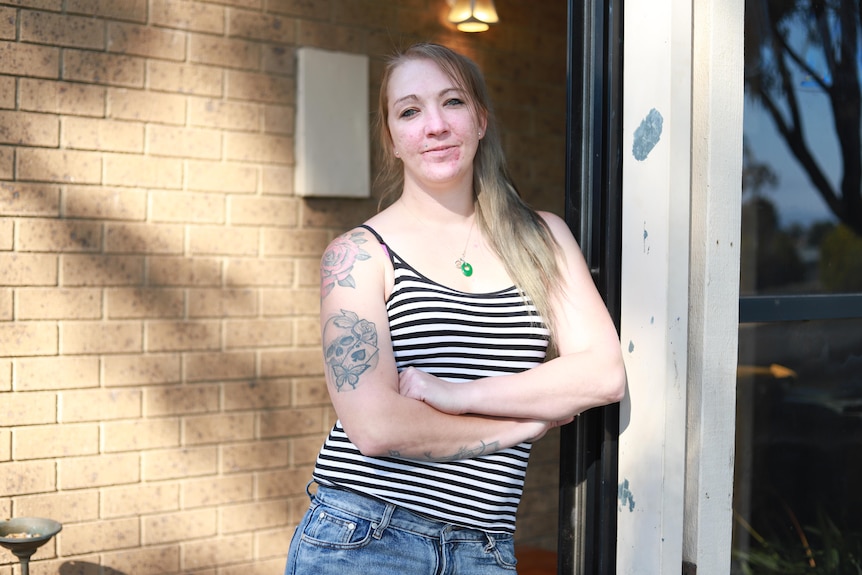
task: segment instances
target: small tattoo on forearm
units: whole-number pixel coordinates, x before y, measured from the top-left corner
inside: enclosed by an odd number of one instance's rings
[[[375,323],[359,318],[356,313],[342,309],[340,314],[328,320],[323,330],[325,362],[330,371],[337,391],[344,391],[356,388],[363,373],[377,365],[378,357],[378,338]]]
[[[474,448],[461,447],[457,452],[449,456],[442,457],[434,456],[430,451],[424,454],[426,460],[435,461],[447,462],[468,459],[494,452],[499,450],[499,442],[495,441],[490,443],[481,442],[480,445]]]

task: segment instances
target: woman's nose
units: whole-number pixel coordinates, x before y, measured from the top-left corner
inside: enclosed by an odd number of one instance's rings
[[[431,109],[426,114],[425,131],[426,135],[437,135],[448,131],[448,124],[444,116],[440,110]]]

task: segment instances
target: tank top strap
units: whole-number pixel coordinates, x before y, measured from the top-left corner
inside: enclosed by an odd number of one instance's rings
[[[369,231],[378,241],[387,257],[388,257],[394,266],[395,264],[393,256],[389,249],[387,245],[380,234],[370,226],[361,223],[360,227]]]

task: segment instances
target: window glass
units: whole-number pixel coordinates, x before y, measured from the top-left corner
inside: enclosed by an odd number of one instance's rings
[[[784,294],[842,293],[862,291],[862,169],[860,73],[862,62],[859,2],[834,2],[823,0],[747,0],[746,7],[745,83],[741,287],[742,296]]]

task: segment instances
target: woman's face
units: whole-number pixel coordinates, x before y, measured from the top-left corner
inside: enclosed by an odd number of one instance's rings
[[[430,59],[407,60],[392,71],[387,88],[388,100],[388,125],[395,153],[403,162],[406,186],[418,183],[422,188],[452,186],[472,182],[473,161],[479,141],[484,134],[485,122],[477,120],[468,96]]]

